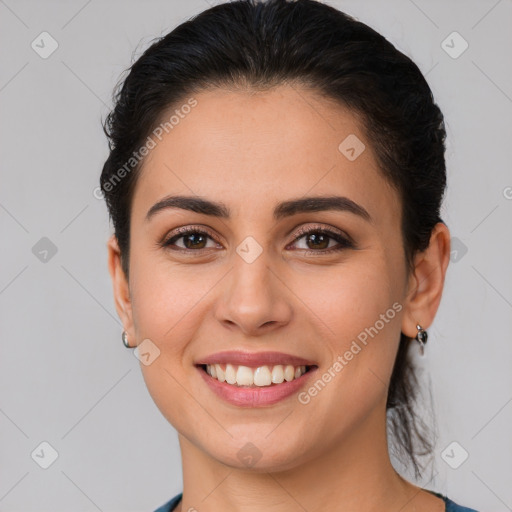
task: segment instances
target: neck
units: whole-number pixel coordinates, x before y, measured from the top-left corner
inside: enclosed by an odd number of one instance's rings
[[[364,423],[356,426],[350,434],[326,449],[309,456],[299,455],[297,464],[285,469],[277,469],[267,462],[266,467],[241,468],[227,465],[213,458],[180,434],[179,438],[183,464],[183,499],[176,510],[182,512],[191,510],[214,512],[293,512],[299,509],[310,510],[363,510],[369,512],[401,511],[406,512],[421,510],[420,499],[424,501],[426,493],[403,479],[394,469],[389,458],[385,424],[385,408],[380,408],[373,416],[365,419]],[[435,510],[444,510],[439,504]],[[431,495],[431,499],[441,501]]]

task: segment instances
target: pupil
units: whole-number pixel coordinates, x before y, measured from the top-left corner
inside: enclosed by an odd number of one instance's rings
[[[204,236],[196,233],[197,234],[190,234],[185,236],[185,240],[186,240],[185,244],[187,248],[195,247],[202,242],[204,243]],[[191,239],[195,240],[191,243],[193,244],[187,243],[187,242],[191,240]]]
[[[323,234],[311,234],[309,235],[308,244],[312,239],[314,244],[316,243],[317,244],[313,246],[315,247],[319,247],[318,242],[320,242],[320,244],[324,243],[324,246],[320,247],[322,249],[323,249],[327,248],[328,244],[328,237],[327,237]],[[327,243],[325,246],[326,238],[327,239]]]

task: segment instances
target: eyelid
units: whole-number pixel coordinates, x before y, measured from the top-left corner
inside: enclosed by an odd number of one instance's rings
[[[213,234],[211,230],[205,226],[201,225],[185,225],[187,226],[176,227],[171,233],[167,233],[161,240],[160,245],[164,246],[168,245],[171,240],[175,238],[179,238],[186,235],[191,232],[203,232],[211,238],[216,244],[221,244],[217,236]],[[176,250],[182,249],[181,247]]]
[[[315,224],[310,225],[302,226],[296,231],[292,235],[293,237],[292,242],[295,242],[296,240],[304,235],[316,230],[325,231],[331,231],[336,234],[342,237],[347,239],[347,242],[354,243],[351,237],[345,232],[331,225]]]

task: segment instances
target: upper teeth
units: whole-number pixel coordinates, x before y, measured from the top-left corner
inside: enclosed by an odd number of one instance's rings
[[[226,382],[230,384],[235,384],[239,386],[269,386],[273,383],[278,384],[283,382],[284,380],[289,381],[298,378],[306,372],[306,366],[278,365],[271,367],[265,365],[257,368],[227,364],[224,369],[220,364],[214,364],[212,365],[206,365],[206,369],[207,373],[221,382]]]

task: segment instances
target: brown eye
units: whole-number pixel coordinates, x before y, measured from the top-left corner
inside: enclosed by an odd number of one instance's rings
[[[308,246],[308,248],[313,249],[327,249],[332,238],[322,233],[311,233],[305,236],[306,240],[306,244],[312,244],[312,246]]]
[[[210,234],[196,228],[181,230],[179,234],[172,236],[166,241],[162,245],[167,248],[171,248],[173,250],[182,250],[186,251],[189,250],[193,251],[216,247],[216,242]],[[207,247],[208,239],[212,240],[214,244]],[[181,239],[183,239],[182,246],[175,243]],[[177,249],[173,249],[174,245]]]
[[[338,233],[324,228],[314,228],[300,232],[300,236],[296,237],[293,244],[304,238],[305,240],[306,247],[299,247],[299,249],[316,252],[323,254],[354,247],[353,243]],[[332,241],[337,242],[338,246],[330,244]]]

